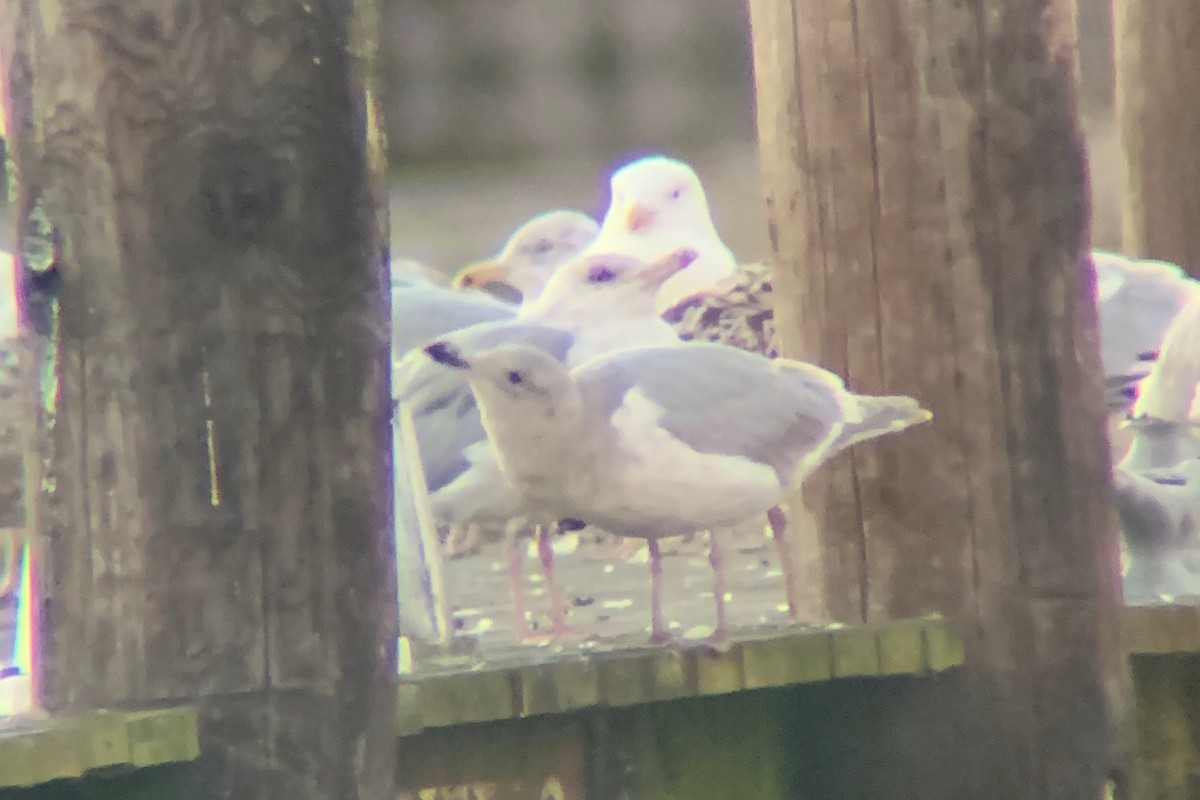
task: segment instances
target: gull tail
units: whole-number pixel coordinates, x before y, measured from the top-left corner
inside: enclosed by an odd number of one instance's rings
[[[906,396],[872,396],[854,395],[853,399],[860,418],[855,421],[848,421],[830,446],[829,455],[833,455],[857,443],[892,433],[899,432],[932,419],[932,413],[921,407],[916,399]]]

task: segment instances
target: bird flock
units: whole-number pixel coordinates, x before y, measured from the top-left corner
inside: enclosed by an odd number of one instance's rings
[[[785,499],[820,465],[856,442],[901,431],[932,419],[913,397],[865,397],[849,392],[841,378],[816,366],[777,356],[769,270],[762,263],[739,263],[717,233],[702,183],[690,164],[655,155],[619,167],[610,178],[610,204],[600,222],[579,211],[557,208],[519,226],[496,255],[459,269],[448,287],[402,275],[395,278],[395,398],[411,409],[435,517],[448,526],[447,553],[476,547],[482,526],[502,529],[518,638],[539,638],[528,622],[520,533],[532,531],[550,601],[548,634],[553,640],[573,636],[565,595],[554,575],[553,533],[593,527],[648,550],[652,642],[672,638],[661,612],[661,538],[708,532],[717,640],[727,635],[721,548],[715,531],[765,516],[783,569],[789,612],[799,618],[794,566],[785,543]],[[1095,273],[1105,391],[1113,438],[1113,488],[1120,523],[1125,593],[1129,602],[1154,602],[1200,593],[1200,549],[1196,526],[1200,495],[1200,409],[1192,410],[1200,378],[1200,286],[1175,265],[1094,250],[1088,260]]]
[[[661,538],[708,532],[715,618],[711,639],[727,637],[723,560],[717,531],[765,516],[781,560],[789,612],[799,619],[783,506],[791,493],[820,465],[856,442],[896,432],[931,419],[913,397],[867,397],[849,392],[841,378],[816,366],[776,357],[768,271],[763,264],[739,264],[716,230],[702,183],[690,164],[653,155],[622,166],[610,178],[610,205],[599,223],[577,210],[552,210],[520,226],[495,256],[462,268],[447,289],[406,277],[394,290],[394,398],[410,410],[434,515],[451,529],[449,544],[478,537],[478,525],[502,526],[518,638],[573,638],[566,597],[554,574],[553,533],[593,527],[646,546],[650,571],[650,640],[661,643],[673,638],[662,613]],[[549,600],[549,627],[542,633],[529,626],[519,539],[525,529],[533,532]],[[482,290],[504,283],[520,296],[506,302]]]

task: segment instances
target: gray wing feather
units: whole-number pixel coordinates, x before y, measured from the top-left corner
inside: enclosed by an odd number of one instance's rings
[[[646,347],[627,350],[583,364],[573,373],[586,397],[601,413],[611,417],[628,391],[636,386],[651,401],[664,409],[659,424],[672,435],[696,451],[746,457],[772,467],[787,482],[799,461],[826,441],[834,426],[843,421],[843,408],[839,400],[838,379],[829,373],[778,368],[764,356],[718,344],[684,343],[674,346]]]
[[[518,311],[517,307],[500,301],[480,292],[460,292],[434,286],[422,287],[394,287],[392,295],[393,353],[403,355],[412,349],[453,331],[480,323],[514,319]]]

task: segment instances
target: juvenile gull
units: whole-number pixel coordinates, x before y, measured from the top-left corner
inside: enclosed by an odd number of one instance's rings
[[[485,348],[520,342],[540,349],[556,360],[572,366],[597,355],[636,345],[679,343],[672,329],[655,314],[655,296],[663,283],[695,259],[695,252],[683,248],[650,265],[630,256],[595,254],[579,257],[559,268],[537,300],[525,305],[517,319],[459,329],[434,346]],[[479,418],[475,398],[462,374],[444,370],[415,352],[401,361],[394,387],[396,398],[413,408],[417,439],[436,517],[456,525],[507,521],[519,516],[521,505],[513,489],[502,479]],[[567,634],[565,602],[554,580],[548,526],[539,524],[538,547],[550,591],[552,634]],[[521,623],[518,636],[524,627],[524,600],[515,527],[506,527],[506,556],[514,591],[514,606]]]
[[[839,377],[807,363],[766,357],[721,345],[698,343],[633,348],[596,358],[570,371],[542,349],[512,344],[470,354],[438,341],[425,349],[432,360],[465,373],[479,403],[483,424],[498,456],[501,471],[520,493],[526,507],[542,516],[594,524],[618,534],[648,539],[650,553],[652,642],[671,638],[661,610],[661,537],[738,524],[779,505],[818,466],[852,444],[929,420],[932,416],[910,397],[872,397],[850,394]],[[719,550],[711,552],[717,637],[725,635],[724,578]]]
[[[526,222],[514,232],[495,256],[474,263],[460,269],[452,281],[453,289],[484,288],[493,283],[506,284],[520,292],[523,303],[535,299],[540,295],[556,268],[578,255],[597,237],[600,227],[596,221],[581,211],[570,209],[557,209],[541,214]]]
[[[664,318],[684,340],[717,342],[774,358],[778,354],[775,334],[774,311],[771,298],[773,290],[770,269],[764,262],[739,264],[729,286],[699,293],[663,313]]]

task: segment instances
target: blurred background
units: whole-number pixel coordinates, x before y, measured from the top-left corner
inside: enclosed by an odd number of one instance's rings
[[[706,187],[718,229],[739,257],[748,260],[767,256],[765,208],[761,195],[755,136],[752,60],[745,0],[382,0],[381,53],[381,96],[390,153],[393,256],[414,258],[446,271],[495,251],[518,224],[549,207],[571,206],[600,215],[607,204],[607,175],[613,166],[652,151],[678,156],[694,163]],[[1082,110],[1092,169],[1094,246],[1119,249],[1118,187],[1120,155],[1112,121],[1111,0],[1078,0]],[[6,218],[0,226],[0,247],[9,247],[11,234]]]
[[[599,215],[606,206],[607,171],[614,165],[653,150],[683,157],[695,165],[709,194],[718,230],[743,260],[767,255],[765,209],[759,190],[751,52],[746,0],[385,0],[381,40],[382,98],[394,179],[392,231],[394,255],[411,257],[447,270],[494,251],[520,222],[551,206],[575,206]],[[1111,0],[1078,0],[1082,107],[1093,173],[1094,246],[1119,249],[1118,168],[1120,156],[1112,122]]]

